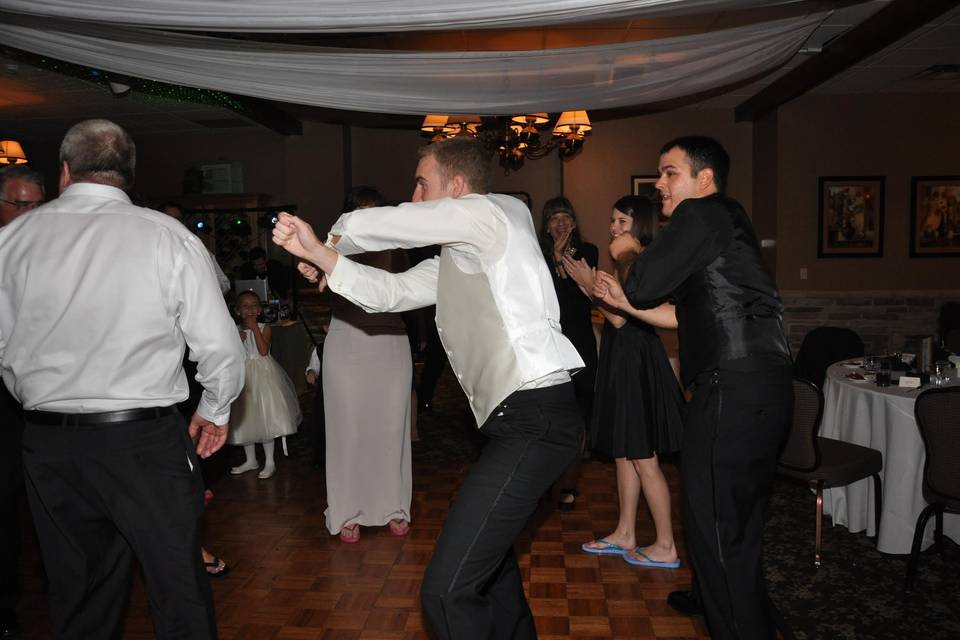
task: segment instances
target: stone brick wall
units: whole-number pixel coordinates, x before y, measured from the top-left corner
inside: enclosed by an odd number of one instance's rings
[[[785,308],[784,319],[788,338],[795,356],[805,335],[811,330],[820,326],[847,327],[857,332],[864,341],[866,352],[878,354],[896,351],[919,353],[921,339],[937,333],[939,308],[947,301],[960,301],[960,290],[926,291],[817,292],[781,290]]]

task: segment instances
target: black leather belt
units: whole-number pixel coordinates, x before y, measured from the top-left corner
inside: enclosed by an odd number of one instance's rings
[[[174,414],[178,411],[175,406],[140,408],[107,412],[89,413],[62,413],[36,410],[23,412],[24,419],[26,423],[44,425],[72,427],[98,425],[137,421],[158,418]]]

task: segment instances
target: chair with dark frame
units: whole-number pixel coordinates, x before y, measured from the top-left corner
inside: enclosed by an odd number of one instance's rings
[[[879,533],[882,499],[882,488],[879,474],[882,468],[882,454],[875,449],[819,436],[824,403],[824,397],[819,387],[808,381],[795,378],[793,382],[794,396],[794,410],[791,431],[778,460],[777,473],[789,479],[803,483],[816,489],[816,529],[814,565],[819,568],[821,560],[823,489],[845,485],[872,476],[874,483],[875,511],[875,527]]]
[[[834,363],[848,358],[861,357],[865,354],[863,341],[857,333],[849,328],[826,326],[813,329],[804,338],[800,348],[797,353],[794,365],[794,375],[801,379],[808,380],[822,388],[825,380],[827,368]]]
[[[943,553],[943,513],[960,513],[960,387],[925,390],[917,399],[915,407],[915,417],[924,445],[926,457],[924,467],[922,489],[924,498],[928,504],[918,517],[906,576],[905,589],[912,590],[919,562],[920,548],[927,522],[931,515],[935,515],[934,548]]]

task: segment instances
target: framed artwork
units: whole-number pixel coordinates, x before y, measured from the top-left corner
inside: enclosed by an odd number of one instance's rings
[[[819,215],[818,258],[847,257],[883,257],[884,206],[884,176],[863,176],[845,177],[826,176],[819,178]]]
[[[910,257],[953,257],[960,256],[960,176],[917,176],[912,178],[911,186],[910,233]]]
[[[659,193],[655,188],[655,184],[660,177],[655,174],[649,175],[635,175],[631,177],[631,195],[643,195],[649,197],[655,202],[660,202],[660,197]]]

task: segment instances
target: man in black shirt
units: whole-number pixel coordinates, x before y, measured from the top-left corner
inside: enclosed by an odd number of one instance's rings
[[[763,512],[773,480],[778,451],[788,431],[792,409],[791,359],[782,326],[782,303],[773,280],[763,266],[754,230],[741,205],[723,194],[730,162],[724,148],[712,138],[685,137],[668,142],[661,150],[657,188],[663,197],[663,212],[671,221],[633,264],[618,302],[647,309],[671,297],[676,304],[682,380],[695,391],[687,413],[682,454],[683,509],[685,537],[696,577],[695,588],[713,638],[774,639],[775,631],[761,566]],[[672,604],[695,604],[690,594],[674,592],[668,601]]]
[[[291,287],[291,271],[275,259],[268,259],[266,252],[262,247],[253,247],[249,253],[249,261],[242,266],[239,279],[249,280],[258,279],[266,279],[272,296],[286,301]]]

